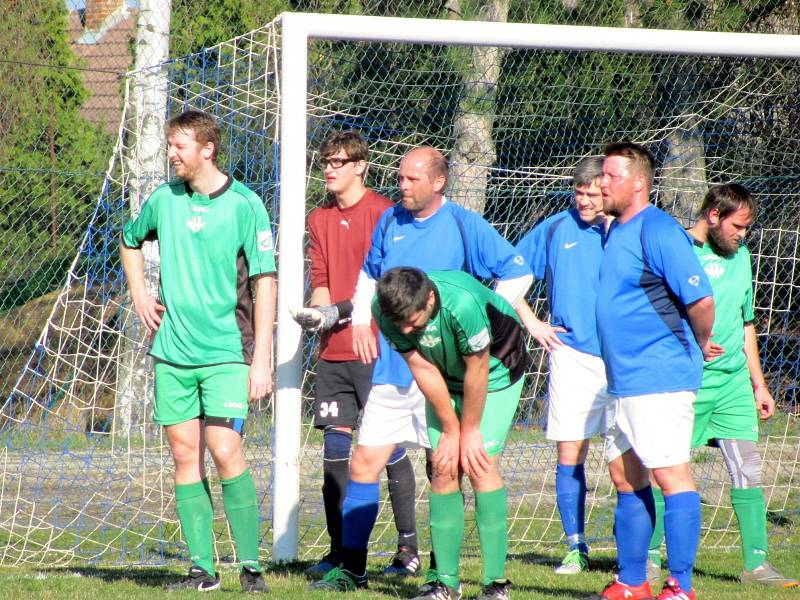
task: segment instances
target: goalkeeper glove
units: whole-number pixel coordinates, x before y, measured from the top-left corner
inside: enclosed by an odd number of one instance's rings
[[[305,307],[290,310],[295,321],[300,325],[303,330],[310,331],[325,331],[330,329],[339,323],[348,321],[350,317],[341,318],[339,307],[335,304],[323,306]]]

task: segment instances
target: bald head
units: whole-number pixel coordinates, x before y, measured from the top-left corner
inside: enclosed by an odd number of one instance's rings
[[[417,218],[424,218],[434,213],[442,205],[442,199],[447,180],[448,165],[445,156],[438,150],[428,146],[422,146],[412,150],[401,160],[399,172],[399,183],[403,206]]]
[[[420,169],[428,174],[429,178],[432,180],[440,176],[447,179],[448,175],[448,164],[447,160],[439,150],[429,146],[421,146],[412,150],[403,158],[402,162],[408,162],[415,165]]]

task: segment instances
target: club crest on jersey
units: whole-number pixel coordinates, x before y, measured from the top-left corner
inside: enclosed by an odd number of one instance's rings
[[[441,343],[441,336],[425,333],[419,339],[419,344],[424,347],[428,348],[432,348],[436,346]]]
[[[273,239],[271,229],[266,231],[258,231],[258,250],[262,252],[267,251],[273,250]]]
[[[693,286],[698,286],[700,281],[700,277],[697,275],[693,275],[688,279],[688,283]]]
[[[203,229],[206,225],[204,220],[201,216],[197,215],[190,218],[186,221],[186,224],[189,229],[195,233],[197,233]]]
[[[725,267],[723,263],[719,262],[710,262],[705,265],[704,268],[705,271],[708,276],[713,279],[718,279],[722,277],[725,273]]]

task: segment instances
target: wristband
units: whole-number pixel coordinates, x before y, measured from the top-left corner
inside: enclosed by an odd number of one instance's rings
[[[758,390],[760,388],[766,388],[768,387],[766,383],[761,383],[759,384],[753,384],[753,390],[754,392]]]

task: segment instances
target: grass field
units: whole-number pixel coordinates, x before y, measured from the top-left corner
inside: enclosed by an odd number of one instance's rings
[[[0,599],[64,599],[85,600],[124,599],[197,598],[197,592],[165,593],[161,589],[164,584],[182,575],[183,571],[176,568],[132,568],[87,566],[83,567],[51,568],[40,566],[0,567]],[[604,587],[610,579],[614,556],[605,553],[594,555],[592,571],[570,577],[556,576],[551,569],[560,557],[555,555],[516,555],[509,563],[507,575],[514,583],[512,597],[516,599],[558,599],[581,598]],[[764,600],[800,598],[800,589],[786,590],[740,585],[737,580],[741,565],[740,553],[701,551],[695,584],[700,600]],[[274,598],[316,600],[342,598],[340,594],[306,591],[307,581],[300,573],[308,563],[298,563],[268,571],[267,580]],[[370,590],[356,593],[357,600],[414,597],[419,580],[386,581],[376,576],[387,559],[374,557],[370,563]],[[480,562],[471,557],[462,562],[464,573],[464,598],[475,597],[479,592]],[[775,552],[772,561],[785,573],[800,574],[800,555],[792,550]],[[236,570],[227,568],[222,571],[222,594],[224,598],[245,597],[240,592]]]

